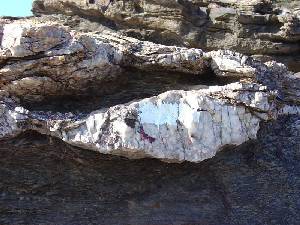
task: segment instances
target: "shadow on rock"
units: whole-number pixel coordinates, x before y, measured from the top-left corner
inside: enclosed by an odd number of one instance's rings
[[[35,133],[26,133],[12,140],[1,142],[0,155],[0,220],[1,224],[137,224],[274,224],[299,224],[300,217],[300,117],[283,117],[274,122],[263,124],[256,141],[250,141],[240,146],[219,152],[216,157],[197,164],[190,163],[174,164],[169,164],[153,159],[129,160],[125,158],[104,155],[89,151],[71,147],[58,140],[39,135]]]

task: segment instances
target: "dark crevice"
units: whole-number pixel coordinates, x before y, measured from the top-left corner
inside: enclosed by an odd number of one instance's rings
[[[18,62],[22,62],[31,60],[35,60],[39,59],[44,58],[46,57],[44,52],[39,52],[39,53],[32,55],[25,56],[19,57],[10,57],[6,60],[6,64],[9,65],[11,63]]]
[[[3,31],[4,30],[3,27],[0,27],[0,48],[2,45],[3,34],[4,36]]]
[[[224,85],[236,81],[236,78],[219,78],[214,75],[212,71],[207,72],[207,74],[199,75],[184,74],[172,72],[167,73],[159,72],[145,72],[134,70],[128,70],[121,76],[128,82],[123,84],[113,92],[110,94],[100,95],[99,93],[103,89],[100,87],[87,90],[85,95],[67,96],[48,98],[38,103],[31,103],[24,101],[21,104],[30,110],[44,111],[63,112],[86,113],[103,108],[107,108],[118,104],[122,104],[158,95],[164,92],[172,90],[194,90],[206,88],[211,85]]]

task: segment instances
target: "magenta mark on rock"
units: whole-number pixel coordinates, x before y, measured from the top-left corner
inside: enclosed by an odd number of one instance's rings
[[[151,135],[146,134],[143,127],[141,126],[140,125],[138,133],[139,132],[141,136],[142,141],[143,140],[146,140],[150,142],[151,143],[153,143],[156,139],[155,138],[150,136]]]

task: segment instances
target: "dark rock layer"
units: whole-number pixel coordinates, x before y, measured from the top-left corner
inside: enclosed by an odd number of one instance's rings
[[[198,164],[187,163],[177,164],[169,164],[151,159],[135,160],[103,155],[69,146],[56,139],[52,139],[32,133],[28,133],[9,141],[1,141],[0,146],[0,191],[0,224],[146,224],[272,224],[276,225],[299,224],[300,218],[300,207],[299,203],[300,195],[300,120],[299,116],[281,117],[275,122],[262,125],[257,141],[250,141],[236,148],[219,152],[217,156]]]

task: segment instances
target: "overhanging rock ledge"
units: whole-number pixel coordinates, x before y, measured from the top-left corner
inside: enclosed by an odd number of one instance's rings
[[[3,20],[1,24],[3,32],[0,55],[1,66],[0,71],[1,103],[0,138],[11,138],[27,130],[34,130],[47,135],[59,138],[70,144],[108,154],[122,155],[131,158],[151,157],[171,162],[193,161],[198,162],[212,157],[220,150],[229,145],[238,145],[255,138],[262,122],[276,119],[278,115],[299,114],[300,81],[298,75],[288,71],[284,65],[273,61],[264,63],[235,52],[223,50],[205,52],[199,49],[162,45],[127,37],[110,30],[85,33],[74,30],[58,21],[54,21],[47,17],[41,17],[16,20],[17,21]],[[226,85],[217,84],[202,86],[200,78],[195,85],[200,85],[192,90],[172,90],[144,99],[134,99],[130,102],[109,107],[101,107],[88,113],[64,113],[57,110],[28,110],[22,106],[23,102],[29,102],[33,106],[50,97],[57,99],[62,96],[81,96],[84,92],[87,96],[98,95],[106,99],[111,93],[118,93],[121,84],[126,86],[128,80],[122,78],[128,69],[135,71],[140,71],[144,77],[163,70],[168,78],[179,72],[186,76],[203,77],[222,80],[234,79]],[[91,87],[96,90],[90,92]]]

